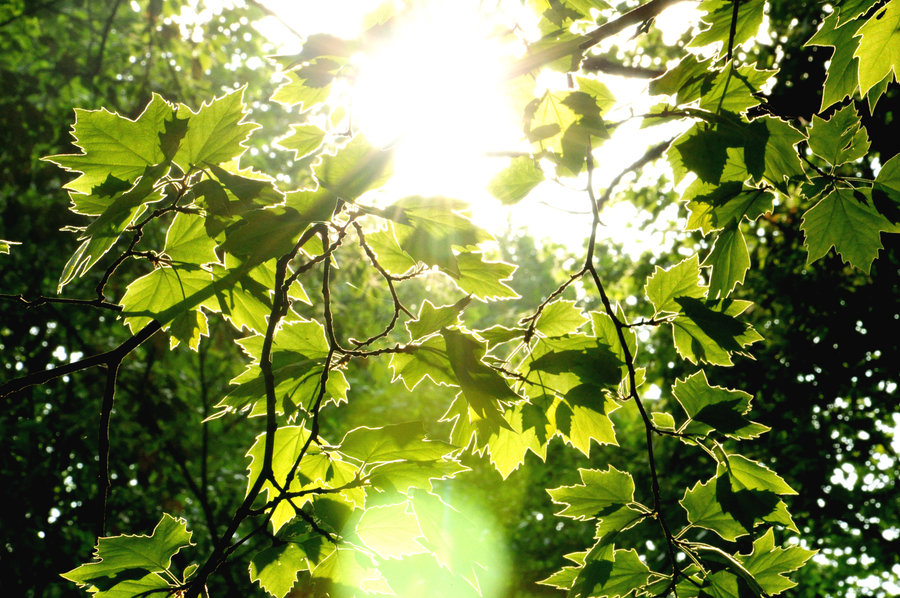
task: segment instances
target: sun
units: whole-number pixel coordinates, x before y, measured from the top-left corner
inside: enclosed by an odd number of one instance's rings
[[[485,158],[488,153],[514,149],[522,135],[504,85],[504,73],[511,52],[498,27],[499,15],[486,12],[477,3],[464,0],[433,0],[420,5],[401,16],[392,36],[359,60],[359,76],[351,93],[353,126],[374,144],[395,149],[395,182],[404,187],[395,191],[421,194],[468,195],[475,189],[482,189],[496,169],[496,162]]]

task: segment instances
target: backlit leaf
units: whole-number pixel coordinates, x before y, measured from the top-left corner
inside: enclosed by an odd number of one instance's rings
[[[118,586],[127,585],[129,590],[138,588],[143,589],[165,587],[165,581],[161,585],[157,579],[147,573],[158,573],[168,570],[173,556],[183,548],[192,545],[191,538],[192,532],[187,531],[186,522],[182,519],[176,519],[165,513],[150,535],[124,535],[100,538],[95,549],[95,560],[62,574],[63,577],[80,585],[102,590],[101,595],[111,596],[120,595],[124,588]]]
[[[894,226],[871,205],[871,191],[867,189],[858,189],[836,188],[803,215],[803,221],[800,228],[804,231],[808,257],[807,264],[822,258],[833,246],[843,260],[867,273],[882,246],[880,232],[894,230]]]
[[[853,106],[846,106],[832,115],[830,119],[824,120],[815,115],[813,117],[813,125],[810,131],[808,142],[811,150],[817,155],[836,167],[848,162],[853,162],[865,156],[869,148],[869,142],[866,131],[862,128],[858,114]]]
[[[296,583],[298,572],[308,569],[305,552],[299,545],[292,543],[285,543],[264,550],[256,554],[250,561],[250,582],[256,582],[271,595],[277,598],[283,598]]]
[[[165,162],[165,156],[160,145],[160,134],[165,133],[165,121],[174,117],[175,108],[157,94],[153,94],[151,100],[134,121],[107,110],[75,110],[75,122],[72,128],[75,145],[82,149],[84,153],[49,156],[45,159],[71,171],[80,172],[79,177],[67,184],[67,188],[81,194],[90,194],[94,188],[104,183],[110,175],[130,184],[144,172],[146,167]]]
[[[746,243],[739,226],[735,222],[717,235],[713,248],[703,262],[703,266],[712,267],[709,285],[709,298],[723,298],[729,296],[737,284],[743,284],[745,275],[750,266],[750,258]]]
[[[517,202],[527,196],[530,191],[545,179],[545,175],[534,159],[527,156],[521,156],[512,159],[508,167],[503,170],[492,179],[488,187],[490,193],[504,204],[511,204]]]
[[[355,532],[366,546],[383,558],[400,558],[410,555],[425,552],[424,548],[415,540],[423,534],[415,517],[405,502],[399,504],[369,507],[364,511],[356,527]]]
[[[645,287],[645,291],[657,313],[666,312],[676,313],[682,308],[675,298],[685,297],[698,298],[705,297],[706,288],[700,285],[700,272],[699,257],[695,255],[667,269],[656,267],[653,273],[647,280]]]
[[[751,396],[743,391],[729,389],[717,386],[710,386],[705,374],[702,370],[685,379],[676,381],[672,388],[674,396],[685,411],[689,418],[682,429],[684,433],[704,436],[714,430],[728,437],[743,439],[754,438],[767,431],[767,427],[749,420],[744,415],[750,410]]]
[[[853,55],[859,59],[859,82],[860,92],[865,95],[869,90],[892,72],[895,77],[900,69],[900,5],[896,2],[889,2],[864,23],[857,32],[861,37],[859,44]]]
[[[733,488],[737,491],[742,489],[766,491],[781,495],[794,495],[798,493],[792,488],[776,473],[764,465],[739,455],[728,455],[727,464],[727,471],[732,480]]]
[[[761,587],[768,593],[773,595],[778,594],[797,585],[785,575],[798,569],[816,553],[798,546],[791,546],[786,549],[775,546],[773,529],[769,530],[753,542],[753,551],[748,555],[737,554],[738,559],[754,577]]]
[[[286,136],[278,139],[275,144],[284,149],[294,151],[294,159],[298,160],[312,153],[321,146],[325,136],[325,132],[315,125],[307,124],[300,125],[291,125],[292,132]]]
[[[574,302],[566,300],[558,300],[547,305],[541,313],[536,325],[538,331],[547,336],[561,336],[575,331],[587,322],[588,318],[575,306]]]
[[[721,300],[711,300],[703,301],[690,297],[680,297],[675,300],[682,308],[681,312],[672,323],[675,345],[679,354],[692,363],[704,362],[716,365],[731,366],[733,353],[745,354],[745,347],[763,339],[753,327],[737,319],[751,304],[745,301]]]
[[[187,131],[173,160],[186,171],[192,167],[202,167],[209,163],[216,164],[230,161],[240,156],[246,149],[244,143],[250,135],[259,125],[244,121],[246,114],[246,107],[243,101],[244,87],[204,104],[195,112],[182,104],[178,109],[178,117],[188,119]]]
[[[547,490],[554,502],[566,506],[557,514],[578,519],[587,519],[601,517],[604,510],[612,506],[625,506],[634,500],[634,483],[630,474],[609,466],[606,471],[583,469],[578,469],[583,484]]]
[[[436,440],[426,440],[422,424],[418,422],[394,424],[378,428],[359,427],[348,432],[342,441],[339,450],[343,453],[366,463],[375,463],[400,460],[423,461],[430,461],[446,457],[457,449],[452,445]]]
[[[819,29],[806,45],[833,47],[834,51],[830,61],[822,95],[821,111],[847,97],[853,97],[859,86],[859,60],[855,55],[860,43],[858,31],[863,24],[863,21],[853,21],[839,25],[840,13],[836,12],[824,19]]]

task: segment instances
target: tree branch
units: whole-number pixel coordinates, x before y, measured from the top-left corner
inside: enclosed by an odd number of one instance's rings
[[[572,40],[551,45],[533,54],[527,55],[521,59],[507,72],[506,77],[511,79],[532,71],[564,57],[579,54],[629,27],[646,21],[656,16],[670,6],[685,0],[651,0],[616,19],[600,26],[588,33]]]
[[[618,63],[601,56],[592,56],[585,59],[581,65],[582,69],[588,71],[598,71],[613,75],[636,78],[655,78],[660,76],[665,73],[665,70],[646,68],[626,65]]]
[[[114,349],[105,353],[88,357],[78,361],[47,370],[37,372],[9,381],[0,387],[0,398],[35,385],[42,384],[59,377],[78,371],[101,365],[119,364],[128,354],[162,328],[156,320],[149,323],[136,334]]]

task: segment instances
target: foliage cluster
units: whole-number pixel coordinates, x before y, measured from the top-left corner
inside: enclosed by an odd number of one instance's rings
[[[101,394],[95,558],[63,575],[98,596],[202,595],[228,563],[246,557],[251,580],[278,598],[292,591],[341,596],[490,593],[493,576],[503,576],[489,528],[442,490],[480,454],[506,479],[532,454],[543,461],[570,448],[587,457],[605,445],[608,463],[578,470],[579,480],[547,489],[560,517],[592,524],[595,538],[565,556],[571,562],[542,582],[574,596],[768,596],[793,588],[789,575],[813,556],[807,546],[781,541],[800,532],[786,506],[796,489],[743,446],[770,431],[753,417],[750,393],[718,384],[720,370],[747,358],[763,336],[749,321],[754,304],[733,294],[751,275],[752,235],[759,221],[802,242],[807,267],[826,257],[870,275],[885,233],[899,233],[900,158],[885,158],[875,174],[867,168],[871,140],[858,108],[873,109],[893,85],[900,1],[839,1],[807,44],[835,47],[815,117],[789,119],[761,92],[778,69],[759,69],[739,47],[755,37],[769,2],[702,1],[703,23],[688,46],[708,47],[705,54],[678,51],[679,60],[649,84],[659,103],[642,117],[646,127],[679,120],[691,125],[678,138],[657,146],[599,193],[593,152],[618,125],[603,118],[616,101],[608,86],[585,68],[599,42],[636,24],[643,33],[672,0],[655,0],[620,10],[600,1],[536,0],[542,36],[510,70],[531,152],[513,157],[490,187],[499,200],[514,205],[548,177],[581,180],[590,217],[584,254],[517,314],[482,327],[481,306],[517,299],[515,254],[502,261],[488,254],[492,233],[474,224],[458,199],[414,197],[372,199],[391,174],[391,153],[352,131],[352,111],[332,88],[355,76],[353,57],[401,16],[381,9],[358,41],[311,35],[298,55],[276,57],[285,81],[270,98],[293,115],[276,143],[295,155],[287,168],[301,187],[285,189],[271,163],[254,168],[242,160],[258,126],[248,118],[244,87],[202,102],[173,102],[156,93],[133,119],[109,110],[77,110],[72,130],[76,151],[46,158],[76,175],[68,184],[72,212],[84,218],[75,252],[62,267],[57,290],[90,279],[91,298],[43,297],[19,302],[87,306],[120,318],[131,334],[116,347],[10,379],[0,389],[3,397],[23,396],[37,385],[97,366],[106,372]],[[200,375],[204,425],[231,428],[246,468],[246,489],[222,520],[209,499],[210,477],[205,459],[197,496],[210,539],[194,549],[187,521],[163,513],[150,535],[107,535],[110,510],[110,428],[116,395],[129,375],[121,365],[145,343],[185,345],[201,358],[235,342],[247,363],[219,398]],[[678,199],[689,209],[685,228],[707,237],[708,246],[667,267],[656,266],[633,284],[643,294],[635,306],[616,300],[597,236],[602,214],[621,178],[664,155],[678,182],[693,175]],[[448,403],[422,421],[383,421],[376,412],[351,429],[339,425],[354,383],[370,369],[410,391],[445,391]],[[387,312],[380,325],[352,318],[335,282],[360,268],[353,279],[379,283]],[[673,354],[681,371],[654,410],[645,396],[660,353]],[[661,464],[661,446],[672,446],[696,463],[686,477]],[[534,75],[544,68],[571,74],[562,89],[537,89]],[[666,338],[643,358],[637,350],[645,337]],[[5,241],[0,250],[14,254],[21,248]],[[590,296],[571,300],[576,285]]]

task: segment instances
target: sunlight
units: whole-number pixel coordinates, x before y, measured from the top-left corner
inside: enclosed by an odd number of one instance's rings
[[[405,17],[393,36],[360,64],[360,76],[353,90],[353,125],[378,146],[394,146],[396,153],[395,180],[403,188],[392,187],[395,192],[467,196],[475,186],[483,188],[497,167],[484,157],[490,150],[508,150],[517,145],[521,132],[502,90],[505,49],[499,40],[490,38],[492,20],[474,2],[434,0],[413,11]]]

